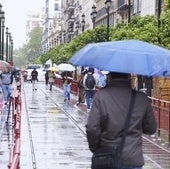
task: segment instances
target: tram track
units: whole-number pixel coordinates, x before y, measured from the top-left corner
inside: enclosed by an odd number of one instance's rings
[[[78,123],[78,122],[74,117],[74,116],[69,113],[66,109],[61,106],[54,100],[53,99],[50,95],[47,95],[42,89],[41,91],[49,98],[50,98],[53,103],[62,110],[65,115],[69,118],[80,131],[83,135],[85,138],[86,136],[86,134],[85,129],[82,128]],[[69,105],[69,103],[64,103],[67,104]]]
[[[78,121],[68,110],[67,112],[67,108],[63,108],[69,106],[69,105],[58,104],[54,97],[56,97],[55,92],[54,92],[56,89],[53,91],[54,95],[51,95],[50,91],[44,90],[39,85],[38,90],[39,91],[31,91],[32,94],[32,98],[34,94],[34,97],[38,100],[36,104],[44,104],[41,102],[41,98],[45,97],[46,99],[48,96],[48,102],[50,103],[49,110],[51,106],[52,107],[56,107],[57,110],[62,111],[58,114],[55,115],[59,116],[61,115],[63,119],[65,115],[65,117],[69,120],[68,121],[70,124],[70,126],[75,126],[71,129],[74,129],[75,132],[80,133],[72,137],[72,139],[74,139],[79,138],[79,134],[81,135],[82,140],[86,140],[86,134],[84,128],[80,125],[79,125]],[[25,114],[26,118],[29,137],[29,141],[28,139],[30,149],[29,151],[31,158],[30,163],[31,169],[35,169],[40,168],[42,167],[38,167],[41,165],[39,161],[39,157],[37,156],[39,152],[36,152],[40,149],[37,149],[37,141],[38,137],[36,137],[35,132],[35,126],[34,120],[37,120],[31,117],[34,116],[34,110],[36,111],[37,107],[36,109],[33,105],[31,107],[30,103],[32,99],[26,94],[24,93],[27,92],[26,87],[23,91],[24,97],[23,102],[24,100],[25,110]],[[82,141],[83,145],[77,145],[77,147],[78,149],[85,146],[85,150],[83,147],[83,151],[89,151],[87,146],[84,145],[86,141]],[[88,163],[84,165],[89,165],[90,162],[87,161],[84,163]],[[77,149],[71,148],[71,150],[75,151]],[[80,165],[77,160],[76,165]],[[87,155],[82,158],[87,158],[87,157],[89,153]],[[60,123],[55,123],[56,125],[60,125]],[[74,156],[72,157],[73,156],[69,157],[72,159],[73,158],[74,160]],[[55,112],[55,108],[51,108],[54,110]],[[74,147],[75,144],[73,144],[73,147]],[[69,145],[66,145],[66,147],[69,146]],[[65,154],[69,153],[69,149],[68,152]],[[72,165],[71,163],[68,165]],[[51,113],[48,114],[51,115]],[[57,153],[57,151],[54,152]],[[81,158],[81,156],[78,157]],[[67,140],[66,143],[67,144]]]

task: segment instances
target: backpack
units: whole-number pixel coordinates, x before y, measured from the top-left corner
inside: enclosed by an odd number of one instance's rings
[[[87,74],[87,76],[85,82],[85,86],[89,89],[93,89],[95,85],[95,80],[93,74]]]

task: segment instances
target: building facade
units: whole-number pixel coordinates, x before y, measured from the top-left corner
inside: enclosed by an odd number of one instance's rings
[[[45,3],[45,19],[43,24],[43,28],[42,45],[42,51],[44,52],[48,51],[51,47],[54,47],[57,43],[57,35],[60,32],[61,28],[61,0],[46,0]]]
[[[99,0],[45,0],[45,4],[44,13],[45,13],[43,23],[41,20],[41,24],[43,28],[42,47],[42,51],[45,52],[54,46],[59,45],[63,43],[67,43],[79,34],[88,29],[92,29],[96,26],[103,24],[106,25],[108,24],[114,26],[121,20],[122,20],[126,23],[130,22],[131,16],[138,14],[142,16],[149,15],[155,15],[157,16],[160,11],[160,1],[163,5],[163,0],[146,0],[148,1],[142,0],[111,0],[109,4],[109,8],[106,8],[105,3],[107,1]],[[95,7],[96,15],[92,20],[92,8]],[[32,23],[28,22],[28,30],[32,28],[31,24]],[[33,21],[32,25],[35,24]],[[108,21],[109,18],[109,23]]]

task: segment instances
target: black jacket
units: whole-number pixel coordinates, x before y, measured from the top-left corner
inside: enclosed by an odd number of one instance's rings
[[[99,90],[94,96],[92,104],[92,108],[89,114],[86,127],[87,137],[90,150],[93,152],[101,146],[112,146],[118,143],[121,139],[123,126],[125,121],[129,106],[131,95],[132,90],[131,89],[131,84],[129,80],[123,79],[114,79],[108,86],[103,89]],[[156,121],[153,112],[152,107],[148,98],[145,94],[141,92],[137,92],[134,108],[131,119],[130,124],[129,130],[126,137],[126,141],[124,147],[122,155],[123,165],[140,166],[144,165],[144,161],[142,149],[142,133],[149,134],[154,134],[157,128]]]

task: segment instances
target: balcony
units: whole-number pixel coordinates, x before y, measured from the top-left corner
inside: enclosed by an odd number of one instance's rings
[[[72,4],[69,4],[67,10],[69,11],[73,11],[75,8],[76,7]]]
[[[76,19],[72,16],[68,16],[67,21],[69,23],[73,23],[75,20]]]

